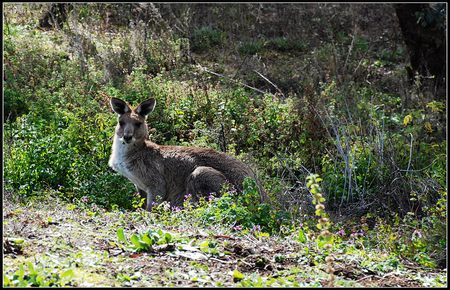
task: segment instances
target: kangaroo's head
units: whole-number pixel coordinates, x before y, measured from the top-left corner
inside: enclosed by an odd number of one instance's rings
[[[125,144],[132,144],[143,143],[148,135],[148,130],[146,122],[146,118],[149,113],[153,111],[156,101],[152,98],[142,102],[134,109],[130,108],[130,106],[124,101],[117,98],[111,98],[110,103],[111,107],[114,112],[118,114],[118,123],[115,130],[115,133],[121,142]]]

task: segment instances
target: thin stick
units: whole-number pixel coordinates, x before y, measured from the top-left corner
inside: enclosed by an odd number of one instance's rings
[[[411,139],[410,146],[410,154],[409,159],[408,166],[406,170],[407,171],[409,171],[411,163],[412,155],[412,150],[413,140],[413,136],[411,132],[410,135]]]
[[[285,97],[285,96],[282,91],[277,87],[279,86],[277,86],[266,77],[257,71],[255,69],[254,72],[255,72],[265,80],[271,84],[283,97],[284,99]]]
[[[228,79],[236,83],[251,89],[263,94],[271,94],[271,93],[260,90],[251,86],[245,84],[229,77],[215,72],[211,71],[204,67],[201,68],[204,70],[204,71],[217,76]]]

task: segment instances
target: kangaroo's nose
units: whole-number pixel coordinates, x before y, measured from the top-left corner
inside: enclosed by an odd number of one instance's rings
[[[124,137],[123,137],[126,142],[128,143],[130,140],[131,142],[132,136],[130,135],[124,135]]]

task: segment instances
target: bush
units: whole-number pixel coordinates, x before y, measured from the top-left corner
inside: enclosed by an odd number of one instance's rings
[[[243,189],[242,193],[237,193],[229,190],[225,191],[221,197],[217,198],[210,196],[208,200],[202,200],[197,210],[196,210],[200,217],[207,224],[219,223],[232,225],[235,228],[251,230],[255,230],[268,233],[278,233],[283,225],[288,225],[290,220],[290,216],[288,212],[276,210],[267,203],[259,203],[260,195],[256,183],[253,179],[247,178],[243,184]]]
[[[329,148],[321,161],[323,178],[330,205],[335,208],[358,204],[357,208],[361,214],[369,210],[368,204],[373,209],[388,208],[402,215],[411,211],[421,213],[424,205],[435,204],[437,192],[442,189],[443,183],[438,184],[442,176],[442,164],[438,161],[443,153],[441,145],[431,143],[432,133],[427,127],[436,127],[430,122],[433,118],[422,110],[414,110],[409,114],[401,113],[401,102],[399,97],[384,93],[365,86],[345,85],[338,88],[335,81],[324,85],[321,95],[324,103],[330,102],[320,108],[322,119],[331,134],[334,148]],[[415,202],[410,200],[415,193],[421,197]],[[429,178],[430,174],[434,176],[433,180]],[[353,106],[344,105],[352,102]]]
[[[294,39],[290,39],[283,37],[279,37],[277,38],[271,39],[265,46],[265,47],[282,52],[301,52],[305,50],[306,46],[306,45],[303,41]]]
[[[5,158],[5,171],[6,189],[13,191],[25,198],[39,194],[47,188],[55,189],[68,198],[80,198],[87,195],[93,201],[101,205],[108,206],[115,204],[130,208],[132,203],[127,196],[132,188],[131,184],[125,183],[108,168],[108,161],[110,152],[111,130],[114,126],[113,119],[109,114],[99,113],[94,116],[86,116],[79,112],[55,111],[44,119],[32,114],[22,117],[6,130],[6,136],[11,136],[12,147],[7,147]]]
[[[5,81],[4,91],[5,103],[5,116],[13,120],[17,116],[28,113],[30,104],[39,100],[42,91],[47,95],[49,91],[61,86],[63,79],[58,76],[56,72],[64,71],[63,67],[68,55],[63,49],[54,46],[50,37],[39,33],[34,33],[26,27],[18,25],[14,26],[9,25],[8,29],[4,28],[5,40],[4,53],[5,63],[4,67]]]
[[[192,51],[197,52],[203,52],[215,46],[218,46],[223,44],[225,40],[225,33],[217,29],[210,27],[205,26],[194,30],[191,39],[191,47]]]
[[[253,55],[262,52],[263,48],[264,50],[264,45],[265,45],[263,40],[255,40],[257,41],[245,42],[238,46],[238,51],[240,54],[247,55]]]

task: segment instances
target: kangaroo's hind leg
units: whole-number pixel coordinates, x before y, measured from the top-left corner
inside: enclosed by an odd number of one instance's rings
[[[227,181],[226,177],[219,171],[211,167],[200,166],[195,169],[188,177],[186,183],[186,194],[192,194],[193,200],[196,201],[202,196],[206,196],[211,193],[219,193],[224,183],[228,182]]]
[[[144,199],[144,201],[141,208],[146,209],[147,205],[146,206],[147,198],[147,193],[143,190],[137,186],[135,184],[135,187],[138,192],[141,199]]]

